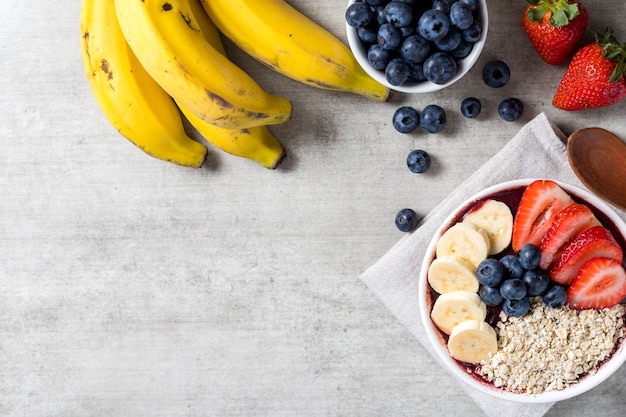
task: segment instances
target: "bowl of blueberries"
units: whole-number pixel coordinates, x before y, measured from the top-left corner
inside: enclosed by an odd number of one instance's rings
[[[477,61],[485,44],[488,26],[487,0],[350,0],[345,15],[348,43],[356,59],[366,72],[383,84],[396,91],[407,93],[427,93],[442,89],[461,79]]]

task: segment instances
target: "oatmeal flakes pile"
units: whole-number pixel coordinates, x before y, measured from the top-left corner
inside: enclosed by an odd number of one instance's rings
[[[498,387],[502,387],[511,391],[532,394],[562,389],[574,382],[584,373],[594,373],[598,365],[611,355],[617,342],[624,336],[624,324],[625,306],[620,304],[609,309],[599,310],[571,310],[566,306],[557,309],[546,306],[539,297],[532,300],[531,313],[518,318],[508,317],[502,313],[495,330],[498,335],[498,352],[487,361],[483,361],[476,371]]]

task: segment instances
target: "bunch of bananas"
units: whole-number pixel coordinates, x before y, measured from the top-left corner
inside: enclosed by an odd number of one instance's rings
[[[230,154],[249,159],[271,169],[276,168],[285,156],[284,148],[267,127],[286,122],[292,116],[292,104],[287,98],[267,92],[252,78],[227,57],[220,38],[220,31],[246,52],[280,73],[306,84],[325,89],[352,92],[383,103],[389,98],[390,90],[367,75],[360,67],[349,49],[335,37],[282,0],[83,0],[80,19],[81,27],[83,65],[95,98],[109,121],[120,133],[146,153],[156,158],[189,167],[200,168],[206,159],[207,151],[205,145],[189,137],[185,131],[183,117],[210,143]]]

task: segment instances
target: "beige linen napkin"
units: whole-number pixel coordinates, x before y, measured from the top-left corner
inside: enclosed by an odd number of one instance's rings
[[[561,140],[566,137],[542,112],[527,124],[492,158],[448,196],[430,213],[425,217],[416,231],[406,235],[395,245],[376,263],[366,270],[360,277],[361,281],[371,289],[383,303],[412,333],[439,362],[439,359],[429,343],[420,318],[418,292],[418,276],[422,260],[429,242],[437,229],[448,215],[461,203],[476,193],[491,185],[509,180],[528,178],[544,178],[558,180],[584,188],[568,165],[565,146]],[[544,415],[553,404],[523,404],[500,400],[478,391],[463,382],[458,382],[467,393],[488,416],[499,417],[538,417]]]

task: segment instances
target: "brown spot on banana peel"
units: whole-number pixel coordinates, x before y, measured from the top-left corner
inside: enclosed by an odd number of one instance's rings
[[[181,17],[187,26],[192,30],[198,32],[199,30],[199,29],[195,27],[192,20],[189,16],[185,14],[181,11],[180,14]]]
[[[173,8],[173,6],[167,2],[162,5],[162,11],[171,11]],[[143,3],[143,0],[142,1]]]
[[[102,71],[102,72],[106,74],[108,80],[112,80],[113,78],[113,73],[110,68],[109,65],[108,61],[106,59],[102,59],[101,61],[100,68]]]

